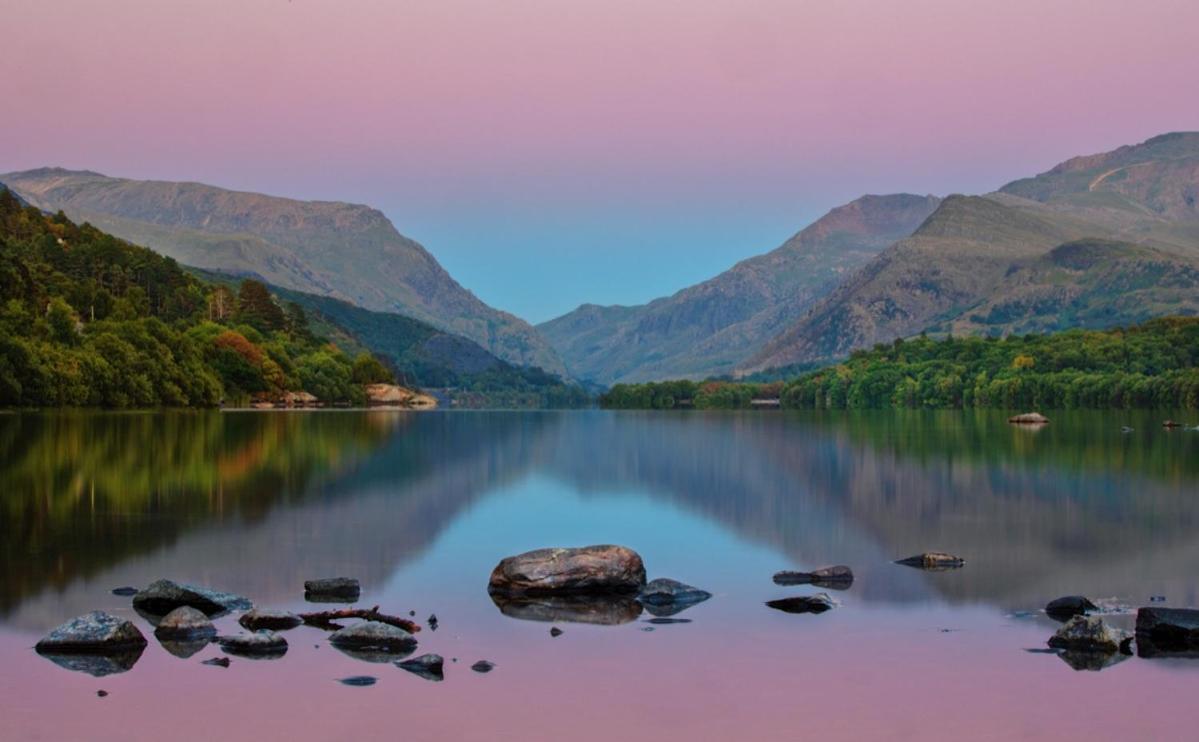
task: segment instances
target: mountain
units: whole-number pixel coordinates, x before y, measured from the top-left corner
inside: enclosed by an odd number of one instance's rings
[[[223,189],[203,184],[114,178],[92,172],[45,168],[0,176],[19,195],[36,206],[52,212],[60,210],[75,221],[87,221],[116,236],[147,246],[190,266],[233,274],[257,276],[272,285],[341,299],[370,310],[402,313],[477,342],[498,357],[519,365],[536,366],[556,374],[565,374],[565,367],[550,346],[524,320],[489,307],[455,281],[422,246],[400,234],[382,213],[367,206],[337,202],[301,201]]]
[[[1128,324],[1163,314],[1195,314],[1199,309],[1194,294],[1199,245],[1199,132],[1164,135],[1103,154],[1073,158],[1036,177],[1014,182],[989,195],[948,197],[912,235],[887,248],[739,367],[742,372],[832,361],[856,349],[926,331],[995,334]]]
[[[771,252],[741,262],[712,279],[639,307],[585,305],[563,316],[537,326],[576,377],[604,384],[674,377],[700,378],[730,372],[849,276],[893,242],[912,233],[939,205],[938,197],[896,194],[878,196],[868,195],[833,210]]]

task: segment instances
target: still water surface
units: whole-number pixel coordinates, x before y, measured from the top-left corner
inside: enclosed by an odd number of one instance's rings
[[[1079,593],[1141,606],[1157,595],[1176,608],[1199,606],[1199,433],[1161,429],[1162,413],[1057,413],[1043,430],[1013,429],[996,413],[749,414],[564,412],[369,412],[0,415],[0,734],[3,740],[295,739],[613,740],[844,739],[1194,739],[1199,660],[1130,658],[1099,671],[1077,671],[1057,655],[1038,653],[1057,624],[1036,611],[1055,596]],[[440,621],[419,634],[420,650],[446,656],[446,681],[434,684],[387,664],[363,663],[328,646],[323,631],[305,626],[288,633],[289,653],[275,662],[235,658],[227,670],[200,662],[222,654],[215,645],[185,660],[166,652],[113,588],[167,577],[240,593],[262,606],[302,611],[305,578],[354,575],[364,584],[361,604]],[[715,597],[679,615],[690,623],[650,625],[648,613],[616,626],[522,620],[502,614],[486,593],[487,576],[501,557],[541,546],[624,543],[644,555],[650,577],[672,577],[708,589]],[[63,669],[30,649],[41,635],[66,619],[97,608],[135,619],[151,642],[131,671],[99,678]],[[821,615],[789,615],[766,608],[763,601],[819,591],[772,584],[774,571],[849,564],[858,577],[850,589],[834,593],[842,606]],[[892,560],[934,548],[965,556],[964,569],[932,574],[892,564]],[[361,674],[379,678],[369,687],[346,687],[337,680]],[[468,669],[479,658],[497,664],[486,676]],[[217,621],[226,634],[238,630],[233,616]],[[1130,614],[1110,619],[1131,628]]]

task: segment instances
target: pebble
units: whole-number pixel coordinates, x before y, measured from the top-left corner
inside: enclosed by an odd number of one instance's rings
[[[343,678],[337,681],[344,685],[358,687],[362,687],[374,685],[378,680],[372,676],[353,676],[351,677]]]
[[[495,664],[486,660],[479,660],[471,666],[471,669],[479,673],[489,673],[495,666]]]

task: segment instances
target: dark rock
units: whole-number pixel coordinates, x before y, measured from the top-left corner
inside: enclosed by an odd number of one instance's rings
[[[578,548],[545,548],[505,558],[494,568],[489,581],[489,592],[496,594],[557,594],[638,593],[646,584],[646,574],[642,558],[634,551],[623,546],[598,545]]]
[[[367,650],[395,654],[412,652],[417,647],[417,640],[409,632],[394,626],[374,621],[364,621],[334,632],[329,637],[329,642],[340,649]]]
[[[1108,626],[1101,618],[1094,616],[1077,615],[1069,619],[1048,641],[1048,647],[1083,652],[1099,652],[1114,653],[1118,651],[1127,651],[1132,637],[1128,632]]]
[[[436,614],[431,614],[427,622],[431,631],[436,631],[438,627],[439,623]]]
[[[799,596],[769,601],[765,604],[774,609],[789,613],[800,614],[807,613],[820,614],[835,607],[839,604],[824,592],[809,596]]]
[[[668,578],[658,578],[648,583],[638,596],[638,600],[651,614],[659,616],[668,616],[676,614],[710,598],[712,593]]]
[[[230,658],[226,657],[218,657],[205,660],[200,664],[211,666],[216,666],[224,668],[228,668],[230,666],[231,662]]]
[[[1045,608],[1046,614],[1055,619],[1063,622],[1076,615],[1084,615],[1089,612],[1098,610],[1098,606],[1084,596],[1073,595],[1058,598],[1049,602]]]
[[[139,654],[148,642],[132,622],[100,611],[96,611],[72,619],[56,628],[36,644],[36,651],[46,654],[112,654],[137,650]]]
[[[1172,420],[1168,419],[1162,422],[1162,426],[1165,428],[1174,428],[1183,427],[1183,424]]]
[[[965,565],[965,559],[943,552],[927,552],[896,561],[897,564],[933,571],[941,571],[959,568]]]
[[[117,587],[111,591],[113,595],[124,597],[130,597],[137,594],[139,591],[137,588],[129,586]]]
[[[617,625],[633,621],[641,615],[644,607],[631,595],[614,594],[596,595],[566,594],[560,595],[508,595],[495,593],[490,596],[503,615],[518,619],[545,622],[566,622],[602,625]]]
[[[275,631],[289,630],[300,626],[303,622],[299,616],[290,612],[278,610],[265,610],[256,608],[239,617],[238,622],[241,626],[251,631],[255,631],[265,629]]]
[[[660,617],[656,617],[647,620],[646,622],[650,624],[659,625],[688,624],[692,622],[691,619],[681,618]]]
[[[97,691],[96,695],[101,698],[106,697],[108,696],[108,692],[102,689]]]
[[[1174,653],[1199,655],[1199,610],[1157,607],[1142,607],[1137,611],[1136,632],[1138,652],[1141,656],[1150,657]]]
[[[435,654],[427,654],[407,660],[395,662],[396,666],[430,681],[440,681],[444,679],[443,672],[444,660],[442,656]]]
[[[272,631],[265,630],[247,634],[243,634],[224,636],[218,638],[219,645],[224,652],[237,656],[259,659],[274,659],[282,656],[287,652],[288,644],[285,638]]]
[[[360,585],[358,579],[342,577],[335,577],[306,581],[304,585],[305,591],[305,599],[311,602],[353,602],[359,599],[360,593]]]
[[[819,587],[842,590],[847,589],[852,585],[854,578],[852,571],[848,566],[838,565],[819,568],[809,572],[783,571],[777,573],[772,577],[775,584],[788,586],[793,585],[813,584]]]
[[[372,686],[378,681],[374,676],[353,676],[351,677],[343,678],[337,681],[344,685],[358,687]]]
[[[210,617],[219,616],[234,610],[248,610],[253,606],[247,598],[195,586],[176,583],[166,579],[156,581],[133,596],[133,604],[135,608],[151,617],[161,617],[182,606],[189,606],[198,610]]]
[[[646,632],[652,632],[656,630],[654,626],[645,626],[640,629],[641,631]]]
[[[1166,602],[1166,596],[1156,595],[1149,598],[1150,602]]]
[[[555,638],[563,634],[563,630],[555,626],[556,627],[551,627],[550,632],[551,637]]]
[[[103,654],[57,653],[53,651],[39,651],[40,655],[61,667],[70,671],[81,672],[96,677],[101,677],[129,671],[141,657],[144,647],[128,650],[124,650]]]
[[[471,667],[472,670],[479,673],[487,673],[493,670],[496,664],[486,660],[481,660],[474,663]]]
[[[155,630],[155,634],[159,639],[176,640],[207,641],[216,636],[216,628],[205,614],[198,610],[189,606],[183,606],[173,610],[162,618]]]

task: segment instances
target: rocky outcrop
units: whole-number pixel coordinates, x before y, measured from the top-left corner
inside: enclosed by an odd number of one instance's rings
[[[578,548],[549,548],[536,550],[503,559],[492,572],[488,590],[494,594],[524,594],[529,595],[579,593],[591,594],[639,592],[646,585],[646,571],[641,557],[628,547],[609,545],[596,545]]]
[[[1139,655],[1145,657],[1174,654],[1190,656],[1199,656],[1199,610],[1170,608],[1142,607],[1137,611],[1136,626],[1136,637]]]
[[[957,556],[942,552],[927,552],[896,561],[897,564],[933,571],[937,571],[960,568],[965,565],[965,560]]]
[[[72,619],[56,628],[40,640],[34,648],[41,654],[101,654],[143,649],[148,642],[133,623],[101,611],[96,611]]]
[[[379,622],[365,621],[334,632],[329,638],[330,643],[339,648],[400,654],[412,652],[417,647],[417,640],[408,632],[400,628]]]
[[[1046,614],[1060,621],[1064,621],[1076,615],[1081,615],[1098,610],[1098,606],[1084,596],[1075,595],[1060,597],[1049,602],[1045,608]]]
[[[239,617],[238,622],[242,627],[252,631],[265,630],[280,631],[292,629],[304,623],[300,617],[290,612],[278,610],[253,609]]]
[[[305,599],[311,602],[354,602],[359,598],[361,589],[357,579],[344,577],[337,577],[312,580],[304,582],[305,594]]]
[[[160,579],[138,592],[133,598],[133,605],[139,612],[153,616],[164,616],[179,607],[189,606],[198,610],[210,617],[221,615],[233,610],[249,610],[252,606],[250,601],[242,597],[191,585],[176,583],[170,580]]]
[[[246,634],[231,635],[219,637],[218,641],[221,648],[225,653],[252,658],[275,658],[280,657],[288,651],[288,644],[285,638],[272,631],[264,630]]]
[[[436,398],[395,384],[378,383],[366,385],[365,389],[369,406],[380,406],[401,407],[417,409],[431,409],[437,406]]]
[[[800,614],[807,613],[820,614],[838,606],[838,602],[825,593],[820,593],[815,595],[791,597],[769,601],[765,604],[771,608],[788,613]]]
[[[787,586],[809,584],[821,587],[842,590],[849,588],[854,580],[853,572],[848,566],[838,565],[818,568],[809,572],[787,571],[781,571],[772,576],[775,584]]]
[[[1114,653],[1120,651],[1128,651],[1132,636],[1129,632],[1109,626],[1100,617],[1077,615],[1068,621],[1047,641],[1050,648],[1084,652]]]
[[[597,595],[580,594],[540,595],[491,593],[491,598],[504,616],[522,620],[545,622],[564,622],[600,625],[618,625],[637,620],[644,608],[631,594],[612,593]]]

